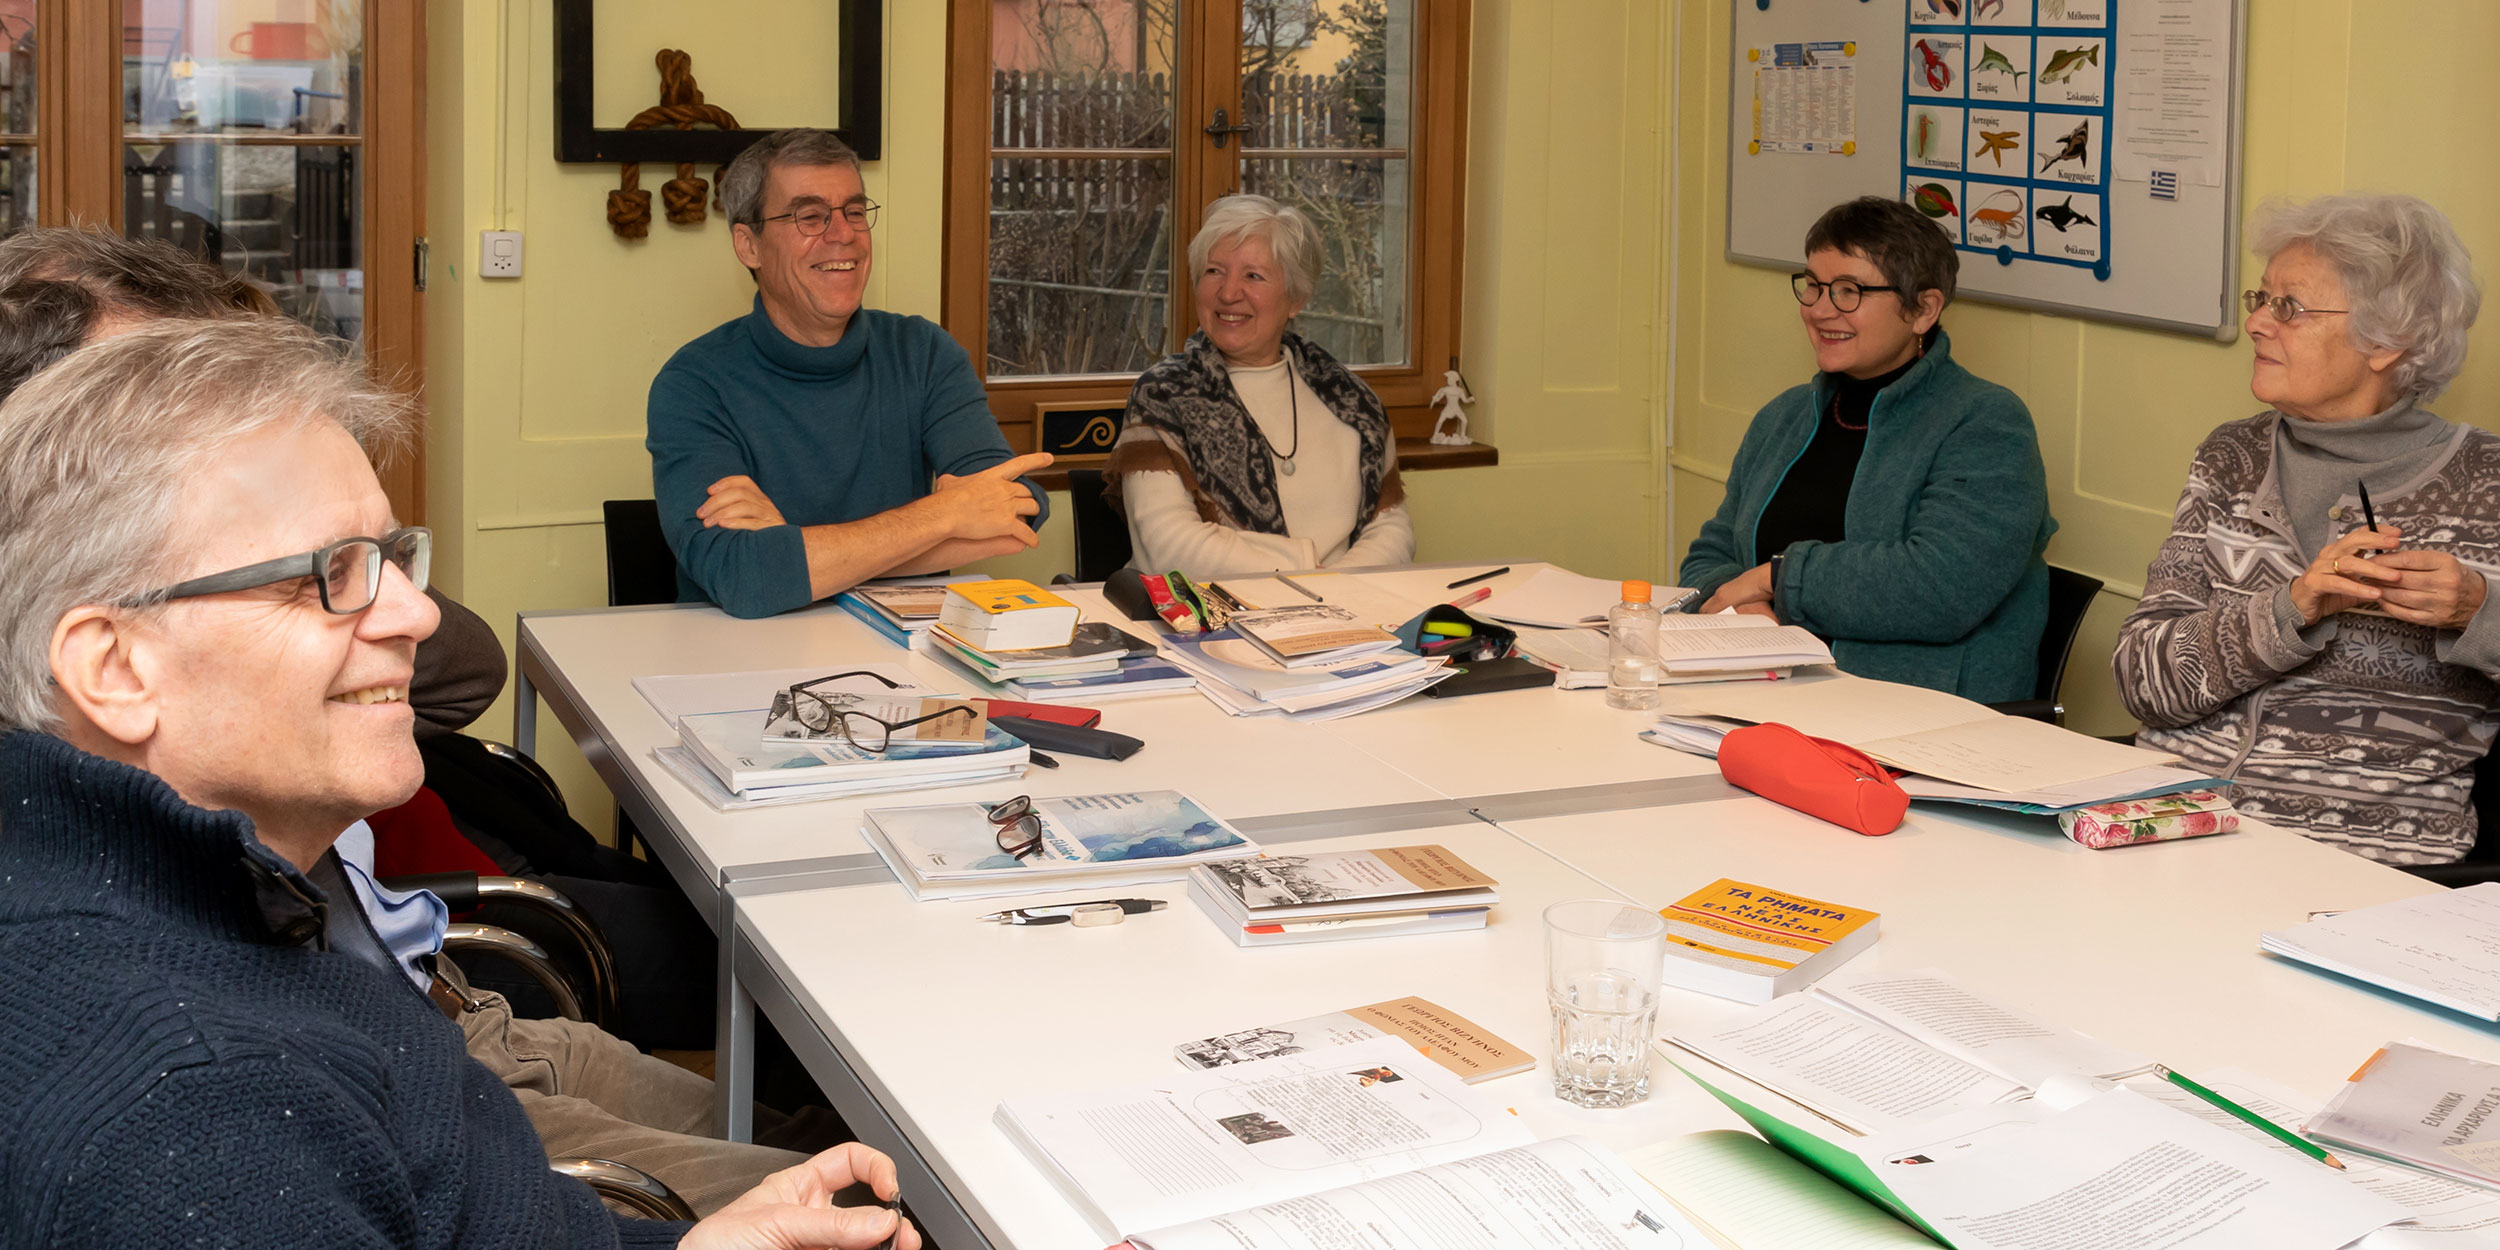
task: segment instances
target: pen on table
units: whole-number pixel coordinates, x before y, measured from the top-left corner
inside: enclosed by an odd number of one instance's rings
[[[1117,909],[1121,916],[1147,913],[1166,909],[1170,904],[1164,900],[1141,898],[1116,898],[1095,900],[1013,909],[985,914],[975,919],[980,922],[1008,924],[1048,924],[1072,921],[1080,911],[1087,909]]]
[[[1219,584],[1211,582],[1205,586],[1206,593],[1217,598],[1228,611],[1239,612],[1253,610],[1234,594]]]
[[[1292,589],[1306,598],[1314,602],[1325,602],[1322,596],[1313,592],[1306,587],[1281,573],[1274,575],[1275,580]]]
[[[1481,587],[1466,595],[1450,601],[1448,606],[1462,609],[1486,598],[1493,592],[1491,587]]]
[[[2346,1170],[2344,1164],[2332,1153],[2263,1117],[2230,1101],[2214,1091],[2165,1066],[2156,1065],[2155,1071],[2158,1075],[2191,1094],[2259,1130],[2299,1152],[2339,1170]]]
[[[1039,751],[1028,749],[1029,762],[1047,769],[1056,769],[1061,766],[1056,759]]]
[[[1446,589],[1456,589],[1510,572],[1510,566],[1503,566],[1491,570],[1454,581],[1448,584]]]

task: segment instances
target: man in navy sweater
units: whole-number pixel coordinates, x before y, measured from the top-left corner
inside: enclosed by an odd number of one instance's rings
[[[267,321],[164,322],[79,350],[0,402],[0,783],[0,1249],[70,1245],[867,1247],[920,1241],[890,1210],[831,1206],[832,1194],[856,1182],[895,1197],[892,1161],[852,1144],[783,1171],[694,1227],[612,1217],[582,1185],[554,1175],[514,1096],[464,1052],[461,1033],[408,979],[345,948],[374,940],[369,926],[335,923],[338,831],[412,793],[423,777],[406,696],[416,649],[438,614],[424,593],[431,535],[397,526],[365,455],[410,441],[408,404],[305,331]]]
[[[793,128],[768,136],[741,153],[723,174],[721,192],[735,251],[758,285],[754,309],[680,348],[653,380],[646,434],[661,525],[678,562],[680,601],[709,601],[740,617],[761,617],[805,606],[872,577],[938,571],[1031,548],[1047,509],[1044,491],[1023,476],[1049,465],[1049,455],[1011,456],[966,353],[942,329],[922,319],[860,308],[873,259],[872,230],[879,208],[866,197],[856,155],[838,138],[820,131]]]

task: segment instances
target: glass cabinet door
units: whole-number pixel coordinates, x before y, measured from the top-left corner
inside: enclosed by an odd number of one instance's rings
[[[366,338],[364,252],[365,26],[362,0],[125,0],[122,39],[122,228],[128,237],[166,240],[248,277],[271,292],[288,315],[362,347]]]

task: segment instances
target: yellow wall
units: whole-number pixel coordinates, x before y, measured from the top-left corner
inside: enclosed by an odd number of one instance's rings
[[[600,499],[649,496],[642,421],[648,381],[677,345],[745,310],[753,287],[731,256],[723,222],[682,229],[658,221],[640,243],[614,239],[602,216],[617,170],[553,161],[551,7],[546,0],[437,0],[429,6],[429,225],[434,261],[426,308],[430,523],[437,528],[439,580],[509,637],[517,611],[604,603]],[[1576,0],[1569,4],[1476,0],[1463,368],[1477,393],[1472,432],[1503,449],[1500,467],[1410,475],[1422,560],[1550,558],[1601,576],[1662,576],[1669,568],[1665,543],[1662,322],[1671,25],[1655,0]],[[617,125],[658,92],[647,57],[663,45],[688,49],[708,98],[755,126],[820,117],[825,83],[787,72],[791,47],[832,47],[831,5],[814,0],[717,0],[689,23],[685,6],[653,0],[599,0],[601,125]],[[939,308],[945,3],[904,0],[887,5],[885,158],[864,169],[869,195],[883,203],[869,303],[935,319]],[[549,721],[540,744],[586,824],[604,826],[604,793]],[[478,231],[524,231],[525,277],[489,283],[471,277]],[[1073,565],[1065,523],[1046,527],[1043,547],[993,569],[1040,580]],[[481,721],[480,732],[502,737],[511,725],[508,699]],[[671,170],[644,171],[654,195]]]
[[[2500,39],[2500,5],[2487,0],[2250,0],[2243,197],[2250,221],[2266,197],[2395,190],[2422,196],[2447,213],[2475,254],[2486,285],[2500,248],[2500,164],[2478,154],[2485,119],[2500,114],[2500,79],[2482,62]],[[1980,305],[1960,305],[1946,315],[1961,364],[2022,394],[2038,426],[2059,531],[2047,556],[2108,582],[2077,643],[2064,691],[2074,727],[2099,734],[2131,731],[2106,662],[2118,623],[2132,607],[2197,443],[2212,426],[2262,409],[2248,394],[2248,347]],[[1772,396],[1810,375],[1812,364],[1783,275],[1724,261],[1730,7],[1726,0],[1684,0],[1679,7],[1677,166],[1680,275],[1675,290],[1674,538],[1677,554],[1718,505],[1732,455],[1751,415]],[[2448,417],[2494,426],[2491,403],[2500,396],[2500,327],[2486,317],[2465,374],[2435,406]],[[2246,256],[2242,285],[2254,285],[2263,264]]]

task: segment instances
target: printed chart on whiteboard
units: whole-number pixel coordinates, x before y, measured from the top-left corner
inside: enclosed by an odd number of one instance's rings
[[[1945,229],[1963,251],[1987,254],[2006,264],[2079,267],[2106,281],[2113,267],[2110,217],[2112,89],[2121,47],[2112,18],[2116,0],[1908,0],[1905,24],[1906,71],[1900,151],[1903,197]]]
[[[1830,41],[1774,44],[1766,63],[1763,49],[1748,49],[1748,58],[1755,62],[1751,153],[1792,152],[1854,155],[1857,149],[1855,42]]]

